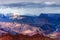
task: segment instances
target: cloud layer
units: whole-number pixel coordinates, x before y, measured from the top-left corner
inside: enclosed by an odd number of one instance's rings
[[[6,4],[15,3],[26,2],[33,2],[37,3],[44,2],[55,2],[59,4],[60,4],[60,0],[0,0],[0,4]]]

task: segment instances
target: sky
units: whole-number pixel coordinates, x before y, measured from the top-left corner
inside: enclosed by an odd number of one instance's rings
[[[39,7],[34,8],[30,7],[32,8],[17,8],[19,7],[13,8],[15,7],[11,8],[10,7],[8,8],[0,7],[0,13],[6,14],[9,13],[16,13],[21,15],[40,15],[40,13],[60,13],[60,7],[50,7],[38,8]],[[44,3],[49,5],[52,4],[60,4],[60,0],[0,0],[0,4],[2,5],[3,4],[7,4],[16,3],[27,2],[40,3]],[[39,14],[37,14],[37,13],[38,13]]]
[[[15,3],[26,2],[33,2],[37,3],[44,2],[55,2],[59,4],[60,4],[60,0],[0,0],[0,4],[6,4]]]

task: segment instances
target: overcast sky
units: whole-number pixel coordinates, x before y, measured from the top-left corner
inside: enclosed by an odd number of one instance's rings
[[[0,0],[0,4],[4,4],[15,3],[26,2],[33,2],[37,3],[44,2],[55,2],[59,4],[60,4],[60,0]]]
[[[3,14],[10,13],[17,13],[21,15],[30,14],[28,15],[32,14],[30,15],[39,15],[41,13],[60,13],[60,7],[55,7],[57,8],[53,7],[48,8],[50,7],[46,8],[18,8],[20,9],[16,8],[2,8],[4,7],[0,8],[0,13],[5,13]],[[50,4],[48,5],[53,4],[55,3],[60,4],[60,0],[0,0],[0,4],[6,4],[15,3],[28,2],[40,3],[40,2],[44,3],[42,2],[48,2],[45,4]],[[37,13],[38,13],[39,14],[37,14]]]

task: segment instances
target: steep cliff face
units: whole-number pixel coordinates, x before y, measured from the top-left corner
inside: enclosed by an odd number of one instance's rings
[[[13,35],[6,34],[2,37],[0,37],[0,40],[54,40],[48,37],[44,37],[43,35],[36,34],[32,36],[24,35],[23,34]]]

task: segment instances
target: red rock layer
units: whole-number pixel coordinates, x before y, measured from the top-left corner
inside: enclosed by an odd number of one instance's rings
[[[0,37],[0,40],[54,40],[48,37],[44,37],[43,35],[36,34],[32,36],[24,35],[20,34],[16,35],[12,35],[6,34],[2,37]]]

